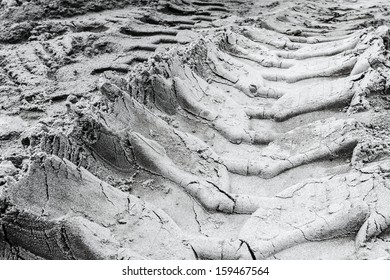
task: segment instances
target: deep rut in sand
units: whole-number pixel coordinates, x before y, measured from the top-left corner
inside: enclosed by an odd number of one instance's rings
[[[383,1],[199,1],[170,0],[166,1],[100,1],[75,5],[54,1],[59,8],[41,1],[1,2],[2,26],[0,33],[0,245],[0,258],[7,259],[372,259],[389,258],[390,189],[389,62],[390,38],[388,4]],[[23,10],[46,9],[47,13],[31,18]]]

